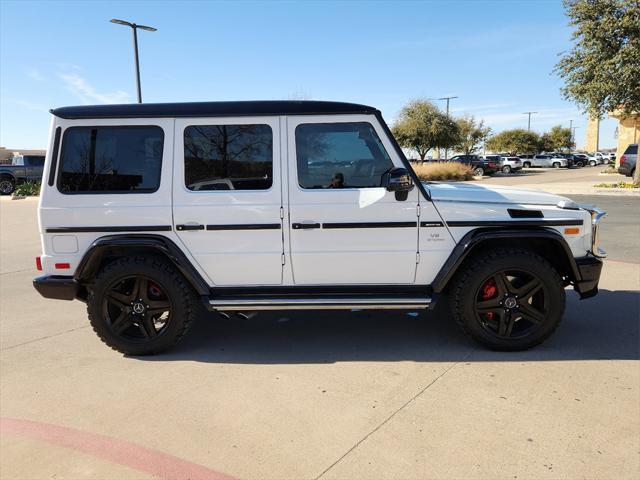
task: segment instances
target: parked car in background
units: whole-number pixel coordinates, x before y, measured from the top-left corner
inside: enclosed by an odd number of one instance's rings
[[[615,163],[616,157],[616,153],[614,152],[609,152],[609,162],[611,163]]]
[[[587,165],[589,162],[589,156],[583,153],[574,153],[572,154],[574,161],[574,165],[578,167],[582,167]]]
[[[605,163],[603,157],[596,152],[596,153],[588,155],[588,165],[592,167],[594,167]]]
[[[515,156],[501,156],[499,162],[500,170],[504,173],[509,173],[521,171],[523,167],[522,161],[519,157]]]
[[[470,165],[474,172],[475,176],[491,175],[497,171],[499,167],[498,163],[490,160],[486,160],[477,155],[456,155],[449,160],[453,162],[458,162]]]
[[[638,148],[638,144],[630,144],[620,158],[620,162],[618,172],[629,177],[633,177],[634,175],[637,163]]]
[[[35,155],[22,155],[13,157],[11,165],[0,165],[0,195],[7,195],[12,194],[18,184],[28,181],[40,182],[43,174],[45,156]]]
[[[559,157],[555,157],[549,154],[539,154],[525,160],[523,160],[523,168],[538,167],[549,167],[553,168],[568,167],[568,160],[564,158]]]

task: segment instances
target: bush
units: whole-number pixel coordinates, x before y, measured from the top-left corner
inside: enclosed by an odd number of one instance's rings
[[[594,187],[599,188],[616,188],[629,189],[640,188],[640,185],[637,185],[633,183],[629,183],[624,181],[621,181],[617,183],[602,183],[594,185]]]
[[[17,185],[13,193],[13,196],[38,196],[40,192],[40,183],[28,181]]]
[[[436,162],[432,163],[426,163],[415,165],[413,167],[415,172],[422,181],[455,180],[460,180],[464,181],[473,179],[473,172],[471,168],[460,163],[454,162]]]

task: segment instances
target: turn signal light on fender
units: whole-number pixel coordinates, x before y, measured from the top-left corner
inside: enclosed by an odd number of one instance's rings
[[[565,228],[564,231],[564,233],[568,235],[579,234],[580,230],[579,228]]]
[[[70,269],[70,264],[68,263],[57,263],[54,265],[55,269]]]
[[[38,271],[42,271],[43,270],[42,266],[41,257],[39,256],[37,256],[35,260],[36,260],[36,267]]]

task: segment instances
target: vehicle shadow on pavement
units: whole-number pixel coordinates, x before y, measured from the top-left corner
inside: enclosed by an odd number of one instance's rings
[[[353,361],[414,361],[419,362],[584,360],[620,359],[630,360],[639,358],[640,292],[601,290],[597,298],[580,301],[576,293],[567,290],[567,313],[555,334],[542,345],[525,352],[492,352],[477,345],[458,328],[449,313],[446,298],[442,298],[434,312],[415,313],[387,311],[329,312],[310,311],[302,312],[265,312],[248,319],[235,318],[223,319],[214,315],[199,320],[182,343],[166,354],[138,358],[143,361],[157,361],[190,360],[200,362],[244,364],[308,364]]]

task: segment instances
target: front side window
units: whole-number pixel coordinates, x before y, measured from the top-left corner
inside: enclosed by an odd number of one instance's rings
[[[273,134],[270,126],[259,124],[257,125],[210,125],[190,126],[184,129],[184,155],[185,187],[193,191],[230,190],[267,190],[272,186],[273,170]]]
[[[105,127],[73,127],[66,130],[63,138],[58,187],[62,193],[147,193],[155,191],[159,188],[164,137],[164,131],[158,126],[135,126]]]
[[[298,125],[295,131],[298,177],[299,185],[305,189],[341,188],[357,188],[380,187],[383,174],[394,167],[390,158],[371,124],[364,123],[303,124]]]

